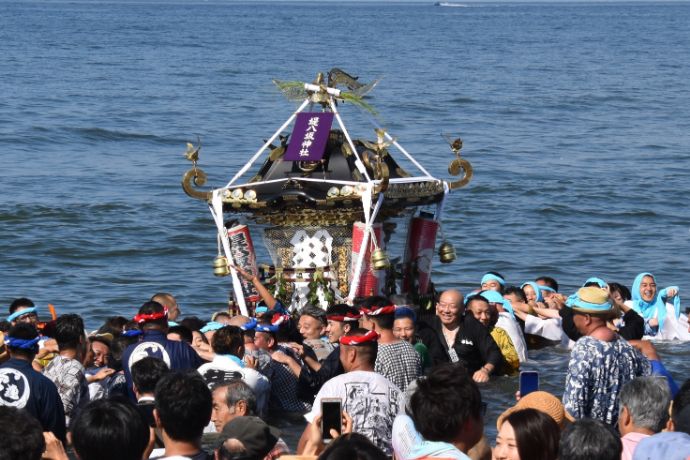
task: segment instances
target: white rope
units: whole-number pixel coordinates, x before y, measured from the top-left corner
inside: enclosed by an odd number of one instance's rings
[[[339,125],[343,132],[355,158],[355,164],[360,173],[362,173],[366,179],[367,182],[371,183],[372,180],[368,174],[365,167],[360,158],[356,148],[341,118],[334,101],[332,97],[329,97],[329,102],[331,109],[334,114]]]
[[[228,188],[240,177],[247,171],[260,156],[263,152],[295,118],[311,101],[308,97],[293,114],[288,119],[273,135],[270,139],[268,139],[243,168],[228,182],[224,188]]]
[[[379,123],[369,114],[363,111],[362,111],[372,124],[378,129],[384,132],[385,137],[403,153],[418,169],[426,175],[426,177],[433,178],[429,172],[418,162],[385,130],[381,127]]]
[[[230,245],[228,235],[223,220],[223,216],[221,190],[214,190],[210,207],[210,210],[216,224],[218,232],[220,236],[224,252],[231,265],[229,267],[236,299],[239,305],[241,314],[248,317],[248,312],[241,283],[237,272],[234,268],[235,263],[230,250]]]
[[[450,191],[450,187],[446,181],[443,181],[444,193],[442,200],[438,203],[436,212],[434,218],[436,221],[440,221],[441,218],[445,207],[445,203],[447,198]]]

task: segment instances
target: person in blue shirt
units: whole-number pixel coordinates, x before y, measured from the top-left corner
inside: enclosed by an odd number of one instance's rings
[[[125,351],[122,357],[122,364],[130,397],[134,398],[132,387],[131,366],[141,359],[148,356],[160,359],[172,370],[184,370],[191,369],[196,370],[203,362],[195,350],[188,344],[182,341],[175,341],[167,339],[168,323],[168,309],[156,301],[148,301],[140,307],[138,314],[134,317],[134,321],[138,323],[142,332],[139,342],[130,345]]]
[[[10,329],[6,338],[6,345],[11,358],[0,366],[0,406],[8,406],[25,410],[40,422],[44,431],[50,431],[64,443],[66,434],[65,419],[63,405],[55,385],[47,378],[33,369],[31,364],[38,350],[39,335],[35,327],[28,323],[18,323]]]

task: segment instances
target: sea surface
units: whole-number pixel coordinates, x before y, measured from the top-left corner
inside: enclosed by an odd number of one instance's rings
[[[458,8],[436,7],[432,3],[110,2],[0,2],[0,308],[5,309],[14,297],[28,296],[41,306],[54,303],[59,313],[80,312],[91,329],[109,315],[130,315],[157,290],[177,295],[184,315],[208,316],[226,305],[230,286],[227,278],[214,278],[211,263],[216,252],[215,227],[205,204],[185,196],[179,184],[190,165],[183,156],[186,141],[203,140],[199,166],[208,173],[210,186],[223,186],[296,107],[274,88],[271,79],[312,81],[317,73],[339,66],[366,81],[382,78],[368,100],[378,111],[381,124],[436,177],[449,178],[446,168],[453,156],[440,133],[460,134],[464,141],[463,155],[473,163],[475,176],[469,186],[451,193],[442,227],[460,256],[454,264],[434,267],[434,279],[439,286],[473,290],[484,271],[499,270],[514,285],[544,274],[556,277],[567,294],[592,275],[629,285],[639,271],[656,273],[658,284],[690,289],[690,34],[690,3],[468,3]],[[549,349],[532,352],[529,367],[541,370],[543,388],[561,394],[568,350]],[[493,435],[495,417],[510,404],[518,382],[505,377],[483,387],[490,406],[486,432]],[[661,344],[663,360],[681,382],[690,374],[689,345]],[[374,138],[363,112],[342,104],[343,116],[356,137]]]

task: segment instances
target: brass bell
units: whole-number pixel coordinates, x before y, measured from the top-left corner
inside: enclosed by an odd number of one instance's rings
[[[228,261],[226,257],[222,255],[218,255],[213,262],[214,272],[213,270],[215,276],[226,276],[230,274],[228,267]]]
[[[371,263],[372,267],[376,270],[381,270],[389,268],[390,264],[388,257],[385,251],[381,248],[377,248],[372,252],[371,257]]]
[[[452,244],[446,241],[444,241],[440,246],[438,251],[441,263],[449,263],[453,262],[456,258],[456,252]]]

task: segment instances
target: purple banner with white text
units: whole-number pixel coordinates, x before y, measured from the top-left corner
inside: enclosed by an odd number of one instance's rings
[[[332,124],[334,115],[332,112],[322,112],[316,113],[306,112],[302,112],[297,115],[288,147],[284,159],[288,161],[317,161],[322,160]]]

